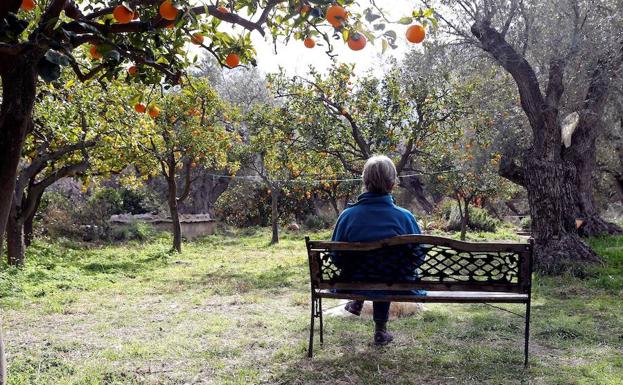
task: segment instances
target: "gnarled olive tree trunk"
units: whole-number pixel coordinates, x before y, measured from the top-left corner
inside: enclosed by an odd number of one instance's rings
[[[517,86],[522,107],[530,123],[533,136],[531,148],[525,152],[520,165],[509,159],[503,159],[500,165],[500,174],[505,177],[525,187],[527,191],[532,219],[532,234],[535,239],[535,264],[537,269],[545,273],[555,274],[564,271],[573,271],[582,275],[586,264],[602,261],[580,238],[575,226],[578,196],[578,173],[576,165],[570,160],[563,157],[558,109],[564,91],[563,78],[566,61],[559,59],[550,61],[548,85],[543,95],[534,70],[524,57],[505,41],[504,35],[496,31],[486,20],[474,23],[470,30],[480,42],[483,49],[490,54],[513,78]],[[590,100],[595,97],[589,88],[586,98]]]

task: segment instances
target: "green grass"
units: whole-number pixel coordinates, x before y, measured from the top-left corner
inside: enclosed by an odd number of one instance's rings
[[[10,385],[41,384],[371,384],[623,384],[623,237],[594,239],[589,242],[608,261],[583,280],[572,277],[535,277],[530,369],[522,369],[523,323],[516,316],[481,305],[427,305],[424,313],[390,322],[396,337],[395,344],[380,350],[371,345],[371,321],[362,319],[326,318],[325,347],[316,347],[314,360],[306,359],[309,315],[308,300],[308,269],[302,234],[284,234],[280,245],[269,247],[267,231],[250,229],[185,244],[183,255],[169,254],[169,238],[161,237],[146,242],[88,248],[68,241],[36,242],[28,251],[28,265],[22,270],[2,268],[0,272],[0,299],[9,363]],[[493,239],[495,234],[474,234],[470,239]],[[314,234],[314,238],[328,238],[329,232]],[[509,309],[522,312],[520,305],[507,305]]]

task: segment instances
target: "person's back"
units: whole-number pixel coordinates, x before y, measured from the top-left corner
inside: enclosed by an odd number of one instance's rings
[[[366,192],[360,195],[356,203],[352,204],[341,213],[336,224],[332,237],[332,241],[357,242],[370,242],[407,234],[421,234],[414,216],[407,210],[395,205],[391,192],[397,180],[397,173],[393,162],[385,156],[376,156],[369,159],[364,166],[363,179]],[[375,326],[375,332],[374,339],[376,344],[383,345],[393,341],[393,336],[385,329],[388,318],[390,303],[374,301],[373,305]],[[346,310],[359,316],[363,305],[363,301],[350,301],[346,306]],[[339,256],[335,256],[336,265],[342,265],[343,271],[354,270],[348,261],[340,260]],[[417,274],[414,268],[413,275]]]
[[[393,197],[388,193],[382,194],[366,192],[359,196],[356,203],[352,204],[342,212],[336,224],[332,239],[333,241],[362,242],[375,241],[399,235],[410,234],[420,234],[420,230],[414,217],[409,211],[394,204]]]

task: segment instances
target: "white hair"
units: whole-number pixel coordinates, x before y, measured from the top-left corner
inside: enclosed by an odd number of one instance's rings
[[[382,155],[378,155],[370,158],[365,163],[362,176],[366,192],[385,194],[390,193],[396,182],[397,178],[397,172],[394,164],[392,160],[386,156]]]

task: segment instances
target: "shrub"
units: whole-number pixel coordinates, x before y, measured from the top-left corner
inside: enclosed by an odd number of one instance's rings
[[[335,223],[336,219],[334,215],[322,213],[317,215],[315,214],[309,215],[304,219],[302,224],[306,229],[311,230],[322,230],[332,228]]]
[[[150,224],[144,223],[136,222],[134,223],[130,223],[118,226],[114,226],[111,228],[109,236],[112,240],[119,241],[137,240],[142,241],[146,240],[154,234],[154,228]]]
[[[479,208],[469,206],[469,220],[468,225],[469,229],[490,232],[495,232],[498,225],[499,225],[499,221],[490,215],[486,210]],[[441,216],[446,222],[446,226],[447,230],[458,231],[461,229],[461,216],[457,202],[448,201],[444,201],[438,210]]]
[[[525,230],[530,230],[531,228],[531,218],[530,216],[526,216],[521,219],[520,224],[521,228]]]
[[[221,220],[227,224],[239,227],[260,226],[268,226],[271,222],[271,201],[272,197],[267,188],[263,186],[240,182],[236,182],[231,184],[227,190],[219,198],[216,203],[216,214]],[[279,208],[280,220],[284,223],[290,222],[293,218],[298,221],[310,215],[314,212],[314,205],[311,193],[308,197],[304,193],[285,192],[280,194],[279,203]]]

